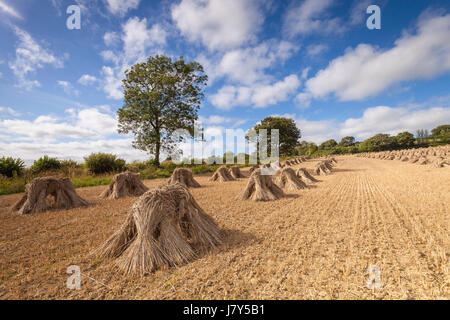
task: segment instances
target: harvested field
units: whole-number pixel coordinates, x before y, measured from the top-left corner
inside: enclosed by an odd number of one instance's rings
[[[0,196],[0,299],[356,299],[450,299],[449,259],[450,255],[450,169],[412,163],[346,156],[336,158],[338,162],[329,175],[316,177],[319,181],[305,189],[285,192],[288,196],[277,201],[261,202],[235,200],[247,184],[248,178],[219,184],[208,180],[210,176],[194,176],[202,187],[189,190],[202,209],[215,220],[224,232],[224,244],[177,268],[166,268],[145,276],[125,275],[115,268],[111,260],[97,260],[87,255],[104,242],[122,225],[135,198],[124,198],[116,200],[97,199],[106,186],[77,189],[78,194],[92,205],[88,207],[40,213],[23,216],[12,214],[7,209],[22,195]],[[67,269],[69,265],[79,265],[82,273],[82,290],[66,289]],[[366,285],[369,265],[378,266],[381,272],[381,289],[368,289]],[[311,174],[319,159],[291,165],[294,170],[305,166]],[[166,183],[167,179],[143,181],[149,189]],[[242,172],[248,177],[248,168]]]

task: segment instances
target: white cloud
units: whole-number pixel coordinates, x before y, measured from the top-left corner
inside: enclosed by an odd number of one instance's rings
[[[13,119],[7,119],[0,121],[0,132],[10,136],[11,141],[48,142],[52,142],[67,138],[88,140],[104,138],[116,133],[117,123],[115,115],[100,112],[97,108],[90,108],[77,111],[68,108],[67,112],[73,116],[69,119],[62,120],[50,115],[42,115],[33,120]]]
[[[23,19],[23,17],[12,7],[6,4],[5,2],[1,1],[0,2],[0,12],[3,12],[18,19],[24,20]]]
[[[248,121],[247,119],[239,119],[227,117],[219,116],[221,115],[212,115],[208,117],[199,116],[199,117],[198,121],[205,125],[206,124],[207,125],[232,124],[232,125],[228,127],[234,128],[238,127]]]
[[[107,4],[108,9],[112,14],[120,16],[124,16],[129,10],[136,9],[138,8],[140,1],[141,0],[105,0]]]
[[[325,34],[342,32],[345,28],[343,22],[338,18],[321,18],[327,14],[327,10],[335,3],[331,0],[305,0],[300,5],[289,9],[285,19],[284,26],[283,25],[285,31],[289,36],[304,35],[314,33],[323,33]]]
[[[225,117],[218,115],[212,115],[208,117],[204,117],[200,116],[198,120],[204,124],[209,124],[214,125],[228,123],[232,121],[233,121],[233,119]]]
[[[118,64],[120,64],[122,57],[118,54],[117,54],[110,50],[105,50],[100,53],[101,56],[105,62],[111,62],[117,65]]]
[[[0,106],[0,117],[9,116],[7,115],[12,116],[17,117],[15,116],[20,116],[20,113],[19,113],[10,107],[6,107]]]
[[[311,121],[304,118],[300,118],[296,120],[297,127],[300,128],[302,135],[302,140],[307,141],[314,142],[318,144],[330,139],[338,139],[339,133],[338,127],[334,120],[323,120]]]
[[[79,84],[87,86],[93,84],[97,82],[99,80],[94,76],[92,76],[88,74],[85,74],[81,76],[78,81]]]
[[[218,92],[210,96],[210,100],[213,105],[219,109],[224,110],[229,110],[236,106],[241,105],[247,105],[250,103],[252,91],[250,87],[238,87],[230,85],[226,85],[221,88]]]
[[[308,56],[313,57],[317,56],[324,52],[328,49],[328,46],[323,44],[318,44],[314,45],[310,45],[306,48]]]
[[[301,108],[302,109],[306,109],[310,107],[312,98],[310,94],[308,93],[301,92],[296,96],[295,100],[297,104],[297,106]]]
[[[130,19],[122,26],[123,30],[123,33],[121,38],[124,44],[124,52],[126,60],[129,61],[145,58],[146,49],[154,45],[164,45],[166,42],[166,31],[158,24],[154,24],[149,30],[147,27],[147,19],[143,18],[142,20],[136,17]]]
[[[213,105],[218,108],[224,110],[228,110],[236,106],[243,106],[252,105],[255,107],[264,107],[275,104],[279,102],[286,101],[290,96],[296,92],[300,85],[300,81],[297,76],[293,74],[288,76],[283,79],[272,84],[266,85],[257,84],[253,86],[240,86],[240,87],[228,85],[221,88],[217,93],[212,95],[210,99]]]
[[[100,53],[105,61],[113,63],[113,66],[103,66],[102,71],[103,76],[102,83],[103,90],[107,93],[108,98],[119,99],[123,98],[122,85],[122,80],[124,76],[124,72],[133,64],[144,61],[150,54],[160,53],[161,49],[166,43],[167,33],[160,24],[155,24],[149,28],[147,26],[147,19],[141,19],[134,17],[129,19],[122,26],[122,32],[119,36],[123,46],[122,50],[107,50]]]
[[[350,17],[350,21],[351,25],[362,24],[367,16],[366,11],[367,7],[372,4],[373,0],[354,0],[353,4],[352,4]]]
[[[16,55],[15,60],[9,63],[9,66],[19,81],[19,86],[28,89],[40,86],[40,83],[36,80],[28,80],[27,77],[29,73],[35,73],[37,69],[41,69],[46,65],[51,65],[58,68],[63,66],[63,62],[58,58],[53,55],[50,51],[41,47],[28,33],[17,27],[14,27],[14,31],[19,39],[19,43],[16,49]]]
[[[330,62],[327,68],[319,71],[315,76],[306,82],[306,91],[310,93],[316,98],[324,97],[330,94],[334,94],[342,101],[359,100],[379,94],[391,86],[400,82],[419,79],[429,79],[450,71],[450,20],[450,13],[444,16],[426,17],[419,20],[417,33],[415,35],[405,34],[395,42],[395,46],[387,50],[381,50],[368,44],[360,44],[354,49],[348,49],[346,53]]]
[[[393,108],[385,106],[372,107],[365,110],[361,118],[349,118],[342,124],[340,132],[341,136],[352,135],[362,139],[368,138],[378,133],[396,134],[403,131],[409,131],[413,133],[418,129],[431,129],[439,125],[450,123],[450,108],[435,107],[427,109],[420,109],[420,110],[404,108]]]
[[[104,77],[103,82],[103,88],[104,90],[107,94],[108,98],[119,100],[122,99],[123,95],[122,86],[121,80],[123,76],[120,72],[116,72],[113,68],[105,66],[104,66],[102,70],[102,73]]]
[[[265,75],[264,70],[266,69],[282,63],[292,56],[292,54],[298,50],[298,47],[291,43],[286,41],[282,41],[270,40],[253,47],[242,49],[231,50],[225,53],[220,62],[216,70],[218,74],[227,76],[230,80],[239,82],[245,84],[251,84],[257,81],[262,81],[269,80],[271,76]]]
[[[286,77],[281,81],[276,82],[271,85],[267,85],[255,88],[252,98],[252,102],[255,107],[263,107],[275,104],[282,101],[286,101],[289,97],[296,92],[300,85],[300,81],[296,75],[291,75]]]
[[[182,0],[179,4],[173,5],[171,10],[172,18],[180,31],[185,36],[191,41],[199,41],[211,50],[220,49],[227,49],[237,47],[254,39],[264,20],[258,1],[254,0]]]
[[[441,107],[415,108],[378,106],[364,110],[363,115],[359,118],[349,118],[341,122],[336,121],[335,119],[315,120],[311,121],[302,117],[298,117],[294,114],[285,114],[280,116],[291,118],[295,120],[302,133],[302,140],[314,142],[318,144],[330,139],[334,139],[339,142],[342,137],[349,136],[354,136],[357,140],[361,141],[380,133],[385,133],[395,135],[401,132],[406,131],[413,133],[418,129],[426,129],[430,130],[442,124],[450,123],[450,107]],[[431,103],[425,103],[431,105]]]
[[[73,95],[77,96],[81,93],[79,91],[74,88],[70,82],[66,81],[59,80],[58,82],[57,80],[57,84],[62,88],[65,93],[69,95]]]
[[[308,68],[304,68],[302,71],[301,78],[302,80],[306,80],[308,78],[309,70],[310,72],[310,67],[306,67]]]
[[[103,39],[106,46],[113,46],[117,45],[120,41],[120,36],[115,32],[107,32],[106,34],[105,32]]]

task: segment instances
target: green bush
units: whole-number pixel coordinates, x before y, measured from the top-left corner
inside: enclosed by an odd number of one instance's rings
[[[33,173],[37,173],[54,170],[58,170],[62,167],[61,163],[58,159],[54,158],[51,158],[46,155],[45,156],[40,158],[34,162],[30,169]]]
[[[76,161],[69,159],[67,160],[63,160],[59,163],[61,163],[61,167],[66,168],[78,168],[79,166],[79,165]]]
[[[93,153],[85,158],[85,164],[88,169],[90,173],[97,174],[109,173],[114,172],[120,172],[124,170],[126,166],[125,160],[117,158],[115,154],[101,153]]]
[[[11,178],[16,175],[20,175],[23,173],[24,167],[25,169],[24,162],[19,158],[15,159],[11,157],[5,158],[7,157],[4,157],[0,158],[0,174],[5,176]]]

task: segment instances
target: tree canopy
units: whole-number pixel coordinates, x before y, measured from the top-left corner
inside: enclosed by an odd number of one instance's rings
[[[279,129],[279,154],[282,156],[286,156],[295,154],[295,149],[301,136],[301,131],[297,127],[295,121],[292,119],[280,117],[273,117],[269,116],[264,119],[252,129],[247,133],[246,137],[251,139],[251,130],[257,134],[258,134],[261,129],[267,129],[267,136],[268,152],[270,152],[271,138],[271,129]]]
[[[321,144],[320,143],[319,149],[324,150],[330,150],[337,146],[338,145],[336,141],[333,139],[331,139],[326,141]]]
[[[353,146],[355,143],[355,137],[351,136],[345,136],[347,137],[343,137],[340,142],[339,145],[344,147]]]
[[[179,129],[187,130],[193,136],[194,123],[197,119],[201,101],[204,96],[204,90],[207,80],[207,76],[199,63],[195,62],[186,63],[182,57],[175,61],[168,57],[161,55],[148,57],[146,62],[136,64],[126,71],[123,82],[124,94],[124,104],[118,111],[118,131],[125,134],[132,133],[135,137],[133,147],[147,152],[155,156],[155,164],[159,165],[160,159],[160,154],[162,150],[173,153],[177,149],[177,145],[180,141],[174,138],[172,134]]]
[[[414,136],[412,133],[406,132],[400,132],[395,138],[397,144],[399,148],[409,148],[413,146],[415,141]]]

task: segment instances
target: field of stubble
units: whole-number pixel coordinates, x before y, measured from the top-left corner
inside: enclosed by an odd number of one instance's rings
[[[105,187],[77,189],[79,194],[93,204],[90,208],[65,211],[54,211],[26,216],[15,216],[6,211],[19,195],[0,197],[0,299],[424,299],[450,299],[449,257],[450,253],[450,169],[416,165],[402,162],[350,157],[342,157],[331,175],[318,178],[319,182],[304,190],[286,193],[290,196],[278,201],[262,203],[234,200],[246,185],[246,179],[234,182],[220,183],[208,182],[208,176],[196,176],[202,188],[190,190],[194,197],[207,213],[214,217],[226,235],[224,245],[179,268],[160,270],[144,277],[125,276],[113,268],[111,261],[88,257],[88,253],[102,243],[122,224],[128,209],[135,199],[101,200],[95,199]],[[66,270],[69,265],[80,265],[82,274],[82,287],[79,291],[66,289]],[[367,269],[371,264],[379,267],[381,275],[381,288],[371,290],[366,287]],[[166,182],[162,180],[144,181],[149,188]],[[294,167],[313,168],[315,161],[309,161]]]

